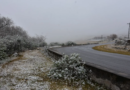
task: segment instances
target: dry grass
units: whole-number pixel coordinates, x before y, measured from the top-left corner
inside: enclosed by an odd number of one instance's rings
[[[107,47],[107,45],[99,45],[101,46],[97,46],[93,47],[93,49],[106,52],[115,53],[126,55],[130,55],[130,52],[121,50],[117,50],[110,48]]]
[[[7,65],[15,61],[21,60],[23,56],[24,55],[20,55],[19,57],[6,63],[2,65],[2,69],[3,68]]]

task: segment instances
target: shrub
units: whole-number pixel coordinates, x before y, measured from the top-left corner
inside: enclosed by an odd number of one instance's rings
[[[67,80],[72,81],[70,80],[74,81],[77,80],[75,81],[82,80],[86,80],[87,78],[87,76],[88,70],[86,69],[84,64],[85,64],[81,59],[78,54],[74,54],[76,53],[69,55],[65,55],[59,60],[54,62],[54,64],[52,68],[48,74],[49,78],[54,79],[60,79]]]
[[[17,53],[30,49],[35,49],[40,46],[40,47],[44,47],[44,46],[48,44],[45,41],[45,40],[44,36],[40,35],[42,36],[31,37],[25,32],[27,31],[24,31],[21,27],[13,25],[13,23],[11,19],[4,17],[0,16],[0,60],[15,53],[16,51]]]
[[[57,42],[52,42],[51,41],[50,46],[61,46],[61,44]]]
[[[3,52],[7,54],[7,56],[9,56],[16,52],[18,53],[24,51],[28,49],[31,50],[35,49],[39,46],[38,43],[29,38],[25,38],[21,36],[11,36],[9,35],[3,38],[0,38],[0,42],[3,44],[0,44],[4,46],[4,50],[3,50],[1,45],[0,49],[4,51],[0,51],[2,52],[5,51]],[[40,46],[45,46],[45,44],[46,43],[43,42],[39,43],[40,44],[42,45]]]
[[[4,59],[8,56],[7,55],[5,52],[6,48],[4,44],[0,43],[0,60]]]
[[[69,46],[73,46],[77,44],[71,41],[69,41],[64,45]]]

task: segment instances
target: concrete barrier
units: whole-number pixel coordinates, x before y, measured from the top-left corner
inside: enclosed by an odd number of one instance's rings
[[[57,60],[61,58],[63,55],[57,52],[50,49],[48,49],[48,54],[52,57]]]

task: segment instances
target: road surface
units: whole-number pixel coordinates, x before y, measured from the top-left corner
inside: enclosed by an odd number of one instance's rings
[[[53,48],[52,50],[59,53],[63,54],[63,53],[68,55],[72,53],[78,53],[82,59],[83,60],[89,65],[103,70],[113,73],[117,75],[125,77],[130,79],[130,56],[126,55],[117,54],[113,53],[109,53],[95,50],[92,49],[92,47],[96,46],[94,45],[84,45],[82,46],[67,47],[57,48]]]

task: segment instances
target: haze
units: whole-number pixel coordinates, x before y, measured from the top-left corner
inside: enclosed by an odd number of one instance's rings
[[[107,35],[115,33],[116,34],[123,35],[127,35],[128,27],[127,23],[129,23],[130,21],[130,0],[0,0],[0,15],[8,17],[12,19],[16,25],[20,26],[25,30],[27,31],[29,35],[33,36],[38,35],[42,35],[46,37],[46,41],[49,42],[60,42],[73,41],[81,39],[86,39],[94,36],[103,35]]]

